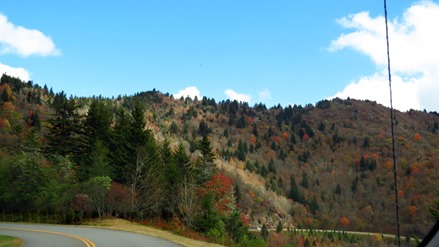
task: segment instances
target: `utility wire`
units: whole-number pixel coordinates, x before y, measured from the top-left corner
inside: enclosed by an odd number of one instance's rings
[[[393,106],[392,93],[391,71],[390,62],[390,55],[389,42],[388,27],[387,6],[387,2],[388,1],[384,0],[385,23],[386,29],[387,54],[388,70],[388,77],[390,93],[390,110],[391,124],[392,146],[393,169],[394,173],[394,182],[395,200],[396,204],[395,206],[396,210],[397,230],[397,240],[398,246],[401,246],[400,235],[400,227],[399,204],[398,192],[397,173],[396,155],[395,146],[395,132],[394,128],[395,122],[395,118]]]

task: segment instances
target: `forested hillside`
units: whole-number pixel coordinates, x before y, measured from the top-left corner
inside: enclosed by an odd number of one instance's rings
[[[0,84],[0,206],[3,220],[15,220],[72,223],[82,222],[85,218],[110,216],[142,221],[158,218],[193,230],[218,243],[259,241],[248,229],[265,227],[333,229],[394,233],[396,227],[389,109],[374,102],[349,99],[324,100],[312,105],[267,108],[264,104],[249,105],[235,101],[217,102],[213,99],[174,98],[155,90],[110,99],[100,97],[80,98],[17,79],[3,74]],[[423,237],[438,218],[439,211],[439,113],[412,110],[404,113],[396,111],[395,122],[401,225],[402,235]]]

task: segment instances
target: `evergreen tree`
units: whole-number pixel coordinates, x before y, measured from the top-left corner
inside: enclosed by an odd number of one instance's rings
[[[274,162],[273,158],[271,158],[269,163],[268,166],[268,172],[275,174],[276,174],[276,170],[274,164]]]
[[[312,214],[316,215],[317,210],[319,210],[319,206],[317,201],[316,196],[314,196],[310,204],[310,209]]]
[[[279,233],[283,231],[283,227],[281,221],[279,221],[277,226],[276,229],[276,233]]]
[[[201,141],[198,142],[198,147],[201,152],[202,156],[200,164],[196,167],[196,174],[197,184],[201,184],[209,180],[213,173],[215,167],[214,158],[215,158],[211,148],[211,144],[207,136],[205,135],[204,135]]]
[[[259,134],[258,132],[257,125],[255,124],[253,124],[253,128],[252,132],[255,137],[258,138]]]
[[[93,177],[101,176],[112,177],[113,175],[112,168],[109,162],[108,154],[109,152],[108,148],[104,146],[103,141],[97,140],[94,145],[91,152],[90,156],[88,156],[88,162],[91,166],[86,167],[85,174],[82,174],[82,180],[86,180]]]
[[[247,122],[244,116],[245,115],[241,115],[241,116],[238,121],[237,124],[237,128],[242,129],[247,127]]]
[[[132,157],[135,151],[134,147],[130,141],[130,132],[131,116],[122,108],[118,108],[120,109],[116,109],[116,120],[114,129],[111,135],[111,143],[110,148],[111,152],[109,154],[115,175],[113,179],[118,182],[126,182],[125,178],[123,175],[124,168],[129,161],[133,162]]]
[[[306,172],[304,172],[303,175],[301,185],[303,187],[306,189],[310,188],[309,187],[309,184],[308,177]]]
[[[81,134],[80,116],[77,112],[77,105],[73,99],[67,99],[65,92],[56,94],[53,102],[50,106],[54,112],[49,120],[48,133],[46,137],[48,141],[48,145],[45,151],[48,155],[59,155],[63,156],[72,155],[77,158],[78,156],[82,155],[84,149],[82,145]]]
[[[341,184],[337,184],[335,192],[335,194],[340,195],[342,192],[340,185]]]
[[[265,242],[266,240],[267,242],[268,236],[269,234],[268,229],[265,224],[263,224],[261,230],[261,234]]]
[[[293,176],[291,176],[290,181],[290,190],[288,194],[288,198],[291,198],[293,201],[298,202],[303,204],[305,201],[302,194],[297,186],[296,182]]]
[[[226,228],[229,235],[233,240],[235,243],[239,243],[247,233],[247,229],[245,225],[243,223],[241,219],[239,211],[235,209],[231,212],[230,216],[226,219]]]

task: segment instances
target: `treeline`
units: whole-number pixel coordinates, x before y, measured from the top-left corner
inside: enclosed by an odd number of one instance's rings
[[[11,220],[66,223],[81,223],[85,217],[100,217],[107,216],[120,217],[138,221],[154,218],[160,218],[167,221],[177,221],[217,242],[223,243],[228,242],[240,243],[258,240],[248,231],[246,218],[236,205],[235,186],[231,178],[217,171],[209,137],[205,135],[189,143],[183,140],[158,142],[150,130],[146,129],[145,104],[137,98],[126,99],[125,106],[119,106],[110,100],[99,97],[92,98],[80,108],[78,104],[79,100],[72,97],[68,98],[65,93],[47,94],[46,100],[50,108],[43,117],[19,130],[20,135],[18,145],[3,146],[1,150],[0,165],[0,204],[2,220]],[[20,99],[14,98],[21,92],[15,91],[4,97],[1,103],[12,102],[16,105]],[[18,132],[10,126],[1,130],[15,136]],[[26,86],[14,81],[18,86],[12,88],[21,90]],[[11,118],[2,112],[2,119]]]

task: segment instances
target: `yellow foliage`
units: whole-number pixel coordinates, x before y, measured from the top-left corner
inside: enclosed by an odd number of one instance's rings
[[[10,102],[5,102],[2,107],[2,110],[13,110],[15,109],[14,105]]]
[[[378,234],[376,234],[375,238],[377,242],[381,242],[382,240],[382,235]]]
[[[387,160],[383,165],[384,168],[387,169],[391,169],[392,167],[392,162],[389,160]]]

